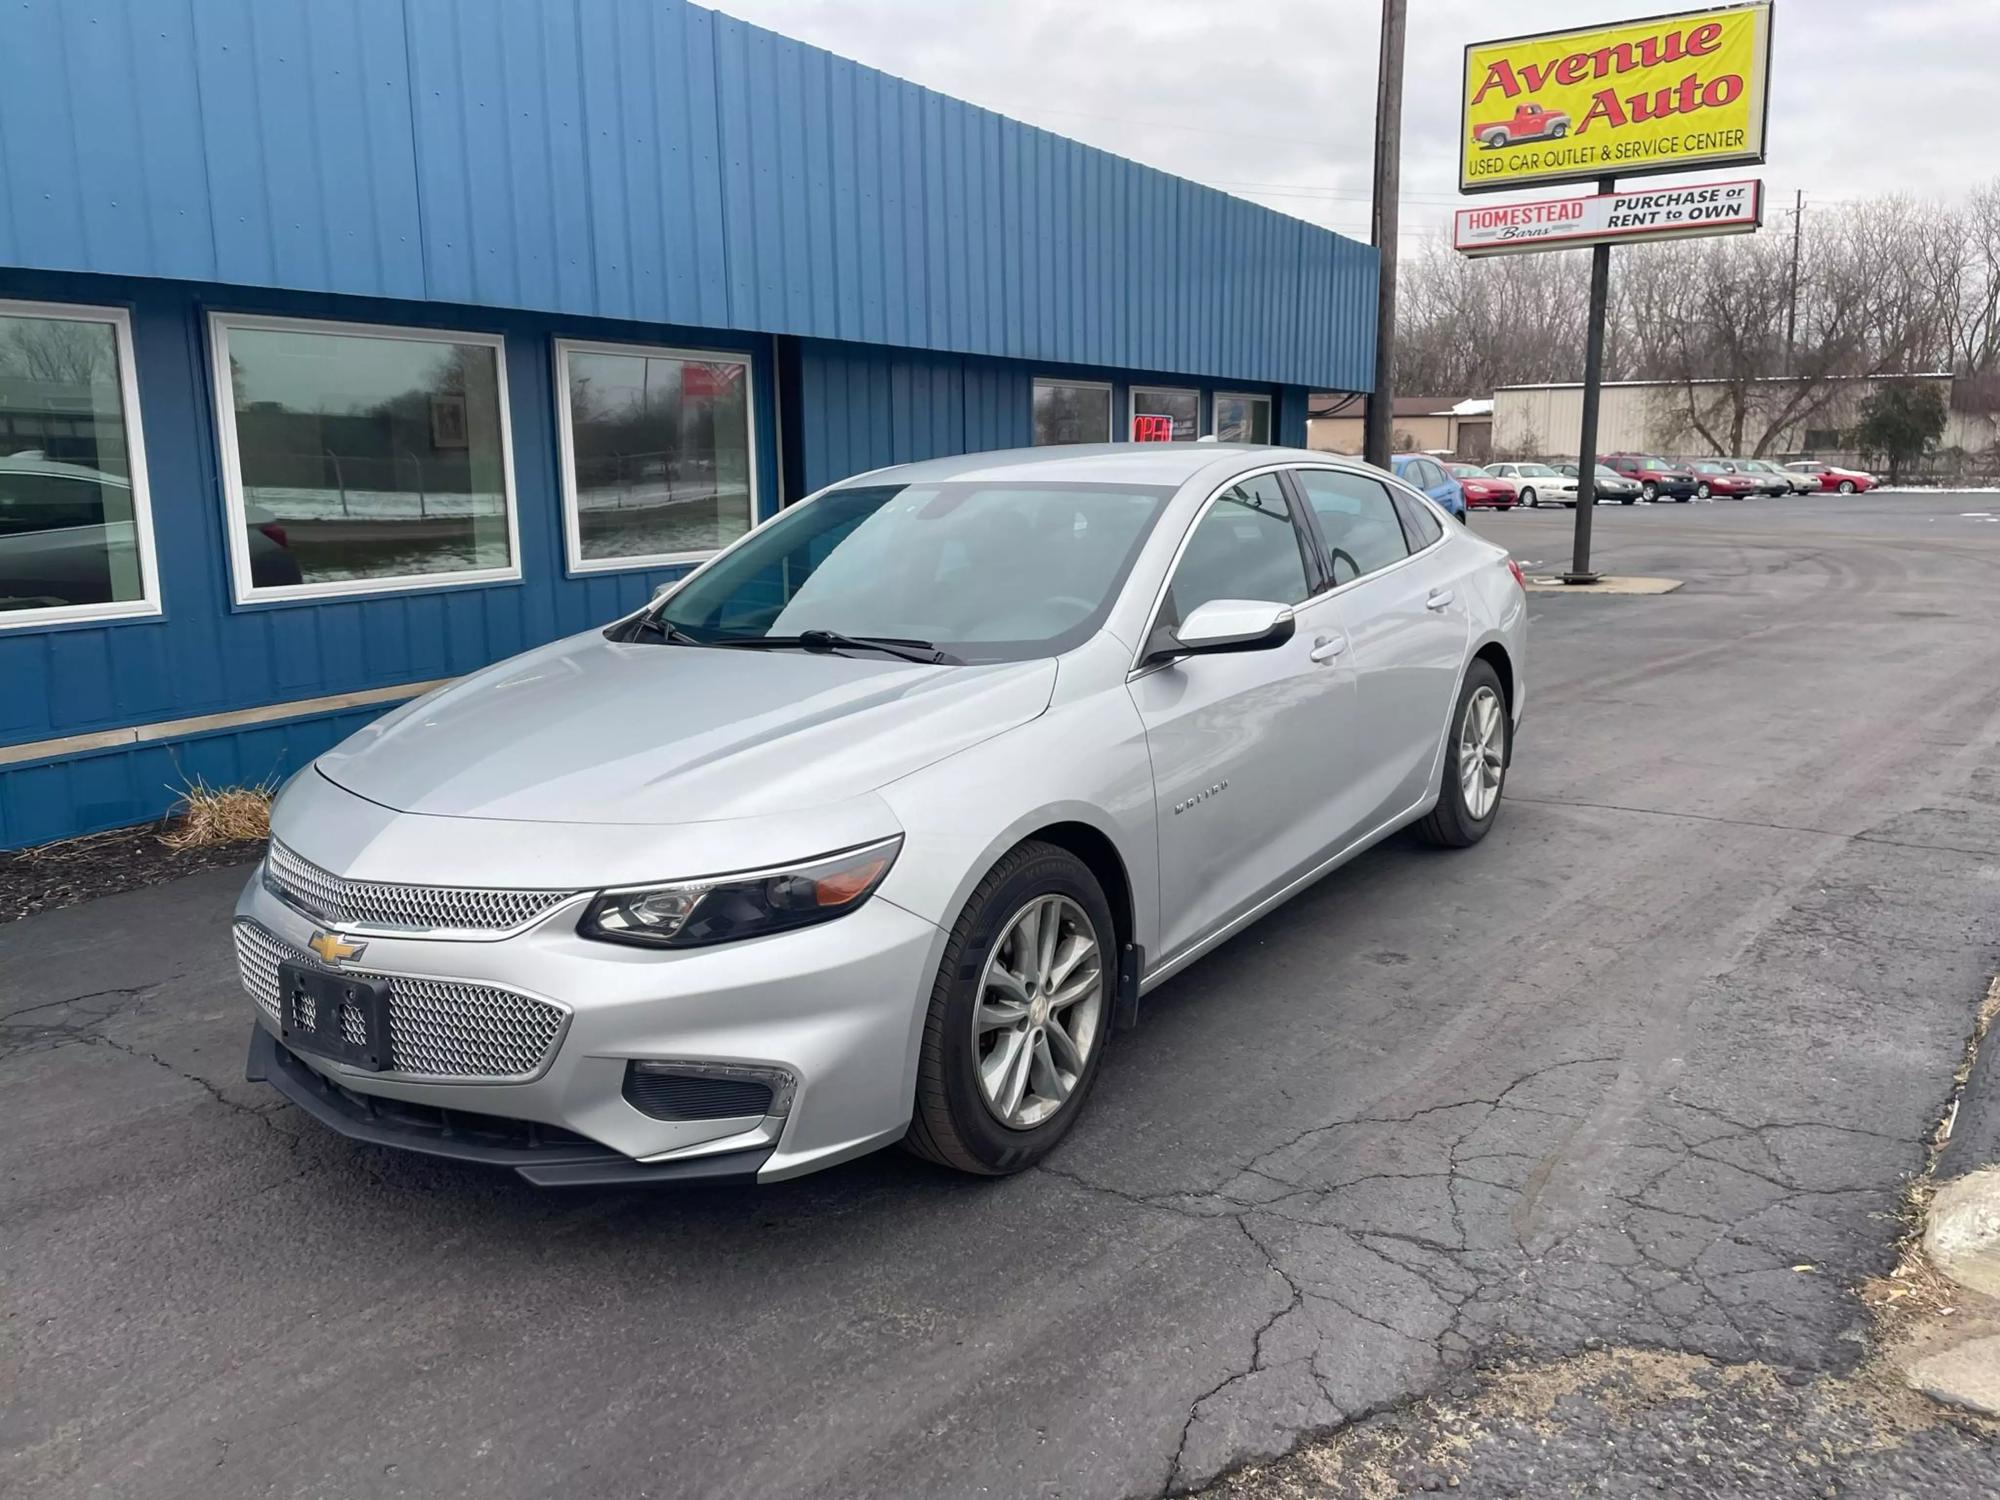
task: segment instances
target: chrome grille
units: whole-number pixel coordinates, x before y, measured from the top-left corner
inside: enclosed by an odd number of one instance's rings
[[[510,990],[461,981],[375,973],[355,968],[337,971],[356,978],[387,981],[390,986],[390,1051],[394,1076],[510,1080],[533,1076],[542,1069],[563,1029],[567,1014],[556,1006]],[[319,969],[328,968],[311,955],[284,942],[253,922],[239,920],[233,927],[240,973],[245,990],[274,1024],[280,1022],[279,964],[284,961]],[[360,1013],[344,1007],[341,1028],[351,1042],[364,1040]]]
[[[540,918],[578,893],[565,890],[510,890],[354,881],[329,873],[274,840],[270,843],[266,866],[269,879],[283,899],[309,916],[337,925],[394,928],[414,932],[506,932]]]

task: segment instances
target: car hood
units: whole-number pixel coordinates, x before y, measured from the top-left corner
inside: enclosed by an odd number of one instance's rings
[[[1038,716],[1048,706],[1057,672],[1054,660],[960,667],[919,665],[890,658],[611,642],[594,630],[496,665],[384,716],[319,759],[320,773],[351,792],[394,810],[438,816],[576,823],[667,824],[751,817],[829,805],[861,795]]]

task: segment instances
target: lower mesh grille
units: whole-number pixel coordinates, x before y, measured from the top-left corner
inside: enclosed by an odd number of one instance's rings
[[[770,1108],[774,1092],[767,1083],[753,1079],[642,1071],[628,1064],[623,1096],[636,1108],[650,1117],[663,1120],[684,1121],[764,1116]]]
[[[508,990],[465,982],[342,969],[357,979],[386,980],[390,986],[390,1048],[393,1074],[452,1079],[520,1080],[540,1073],[562,1031],[567,1015],[557,1006]],[[237,921],[234,932],[240,974],[245,990],[274,1024],[281,1022],[278,966],[283,961],[321,970],[328,967],[303,950],[292,947],[251,921]],[[343,1030],[353,1041],[361,1041],[359,1016],[342,1011]]]

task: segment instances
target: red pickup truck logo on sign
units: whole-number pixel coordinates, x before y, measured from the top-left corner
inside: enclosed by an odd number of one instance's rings
[[[1560,139],[1568,134],[1571,122],[1568,113],[1544,110],[1539,104],[1523,103],[1518,106],[1510,119],[1480,123],[1474,125],[1474,135],[1487,149],[1499,149],[1516,142],[1543,139]]]

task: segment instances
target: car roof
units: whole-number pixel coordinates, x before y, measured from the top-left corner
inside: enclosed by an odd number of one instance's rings
[[[1361,461],[1326,451],[1248,444],[1178,442],[1058,445],[956,455],[889,467],[854,476],[841,483],[1042,482],[1057,481],[1135,484],[1177,487],[1211,470],[1249,469],[1276,462],[1310,463],[1325,466],[1367,469]]]

